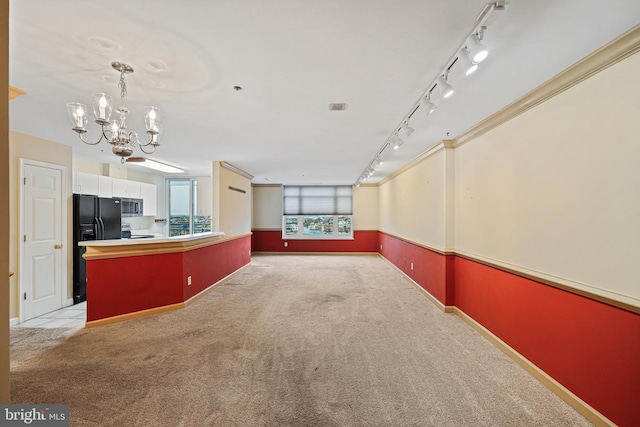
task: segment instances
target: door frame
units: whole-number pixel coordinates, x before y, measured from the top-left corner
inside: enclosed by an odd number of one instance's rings
[[[67,306],[68,286],[68,252],[69,248],[68,233],[68,218],[67,207],[68,201],[67,176],[67,166],[43,162],[25,158],[20,158],[20,179],[18,184],[20,188],[19,195],[20,199],[19,204],[19,235],[18,235],[20,259],[19,264],[19,322],[21,323],[25,321],[24,299],[22,297],[25,291],[24,286],[24,274],[26,270],[25,261],[25,243],[23,237],[25,233],[25,191],[23,182],[25,178],[25,166],[29,165],[32,166],[54,169],[61,171],[61,235],[61,241],[66,249],[61,252],[61,282],[60,297],[61,307]]]

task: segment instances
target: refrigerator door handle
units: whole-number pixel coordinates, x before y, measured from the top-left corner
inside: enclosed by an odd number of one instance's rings
[[[100,238],[100,225],[97,217],[94,217],[94,218],[92,222],[94,231],[94,238],[95,240],[99,240]]]
[[[105,238],[105,228],[103,220],[101,217],[98,217],[98,219],[100,226],[101,231],[99,239],[102,240],[106,239]]]

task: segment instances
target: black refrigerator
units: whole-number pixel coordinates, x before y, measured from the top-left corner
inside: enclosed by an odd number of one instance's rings
[[[73,194],[73,224],[74,230],[73,237],[74,241],[73,260],[73,292],[74,304],[86,301],[86,261],[82,256],[87,249],[83,246],[78,246],[78,242],[83,241],[117,239],[121,239],[121,202],[119,198],[101,198],[96,196]]]

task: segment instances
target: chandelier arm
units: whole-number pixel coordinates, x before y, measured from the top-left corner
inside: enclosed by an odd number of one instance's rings
[[[150,146],[152,147],[151,151],[146,151],[144,148],[149,146],[149,142],[148,144],[139,144],[139,147],[142,152],[146,154],[152,154],[155,152],[156,146],[154,145]]]
[[[88,145],[96,145],[100,143],[103,139],[109,140],[105,134],[105,131],[104,126],[102,126],[102,130],[100,138],[95,142],[89,142],[84,139],[82,135],[84,134],[82,133],[78,133],[79,137],[81,140],[83,142]]]
[[[147,131],[150,137],[149,141],[143,144],[138,139],[138,143],[139,147],[147,146],[152,145],[153,147],[154,138],[154,134],[149,131]],[[147,154],[149,154],[148,152]]]
[[[128,139],[131,146],[133,147],[137,145],[140,146],[140,144],[138,134],[134,131],[130,131],[128,134]]]

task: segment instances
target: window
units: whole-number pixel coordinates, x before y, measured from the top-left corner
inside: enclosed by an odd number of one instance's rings
[[[352,218],[352,186],[285,186],[283,193],[283,239],[353,239]]]
[[[184,178],[180,179],[168,179],[167,182],[168,191],[170,224],[169,229],[169,237],[191,234],[201,233],[211,231],[211,216],[197,216],[197,179]]]

